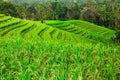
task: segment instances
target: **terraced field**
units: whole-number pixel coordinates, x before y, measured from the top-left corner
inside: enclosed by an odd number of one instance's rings
[[[39,39],[37,38],[48,41],[50,40],[55,41],[67,41],[78,42],[84,38],[84,40],[91,40],[104,41],[108,40],[108,41],[112,38],[110,37],[114,37],[115,32],[112,30],[102,27],[98,26],[94,24],[83,21],[78,20],[62,21],[45,21],[45,23],[43,24],[39,21],[33,21],[23,20],[15,18],[8,16],[2,15],[1,13],[0,18],[0,36],[3,37],[12,37],[17,38],[21,37],[27,39],[29,38],[34,39],[34,38]]]
[[[44,39],[48,40],[48,37],[51,41],[52,39],[55,40],[68,40],[66,39],[70,40],[73,38],[70,36],[71,34],[66,31],[63,31],[50,26],[48,26],[39,22],[34,22],[26,20],[22,20],[15,18],[13,18],[9,16],[2,16],[1,14],[0,19],[0,24],[1,22],[0,27],[0,36],[3,37],[9,37],[20,38],[18,37],[27,38],[38,38],[42,39],[46,40]],[[73,33],[72,35],[75,36]]]
[[[45,23],[41,23],[41,21],[36,21],[24,20],[17,18],[16,18],[9,16],[5,16],[4,14],[0,14],[0,68],[0,80],[120,80],[120,54],[119,56],[120,51],[120,47],[117,43],[117,45],[112,42],[111,37],[115,37],[115,31],[84,21],[78,20],[61,21],[57,20],[46,20]]]
[[[79,35],[89,39],[98,40],[102,41],[106,40],[110,40],[112,36],[113,38],[115,33],[113,30],[112,30],[99,26],[96,25],[91,23],[79,20],[73,20],[69,21],[46,21],[46,25],[47,24],[56,28],[61,29],[65,31]]]

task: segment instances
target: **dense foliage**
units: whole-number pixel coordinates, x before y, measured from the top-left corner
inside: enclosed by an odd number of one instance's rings
[[[117,42],[120,43],[120,29],[116,31],[116,35],[114,39],[116,43]]]
[[[28,1],[16,0],[9,0],[16,4],[19,3],[19,4],[15,6],[15,5],[10,3],[0,2],[0,13],[2,13],[9,14],[9,15],[21,18],[35,20],[52,19],[68,20],[69,19],[80,19],[92,22],[96,24],[105,26],[109,28],[116,29],[119,27],[120,27],[120,1],[118,0],[101,0],[103,1],[98,0],[92,1],[94,0],[86,0],[86,4],[85,1],[78,0],[74,1],[75,0],[69,0],[71,1],[66,0],[66,4],[65,1],[61,0],[49,1],[51,0],[46,1],[42,0],[36,0],[37,2],[36,4],[35,1],[33,3],[29,3],[33,1],[32,0]]]
[[[105,46],[101,44],[87,45],[85,47],[85,44],[77,45],[71,43],[69,44],[60,43],[60,44],[45,43],[41,42],[37,40],[32,41],[12,40],[3,40],[1,41],[0,42],[0,59],[1,66],[0,71],[0,76],[1,80],[40,80],[38,79],[45,80],[120,80],[120,68],[119,70],[120,64],[120,54],[119,56],[120,51],[120,47],[118,48],[114,48],[107,45],[108,46]]]
[[[72,4],[66,5],[61,2],[56,2],[38,3],[30,4],[26,3],[24,4],[22,3],[15,5],[11,3],[2,2],[2,0],[0,0],[0,56],[0,80],[57,80],[120,80],[120,45],[115,43],[110,39],[113,37],[116,37],[117,42],[120,38],[120,31],[117,31],[115,36],[115,30],[110,29],[90,23],[93,22],[97,24],[102,25],[110,26],[116,30],[119,26],[119,12],[118,8],[114,9],[115,8],[106,8],[106,6],[101,6],[95,7],[90,0],[87,1],[89,2],[85,5],[80,5],[75,1],[74,5]],[[45,19],[62,19],[60,20],[43,20]],[[42,21],[35,21],[27,20],[26,19],[40,20]],[[84,19],[82,20],[68,20],[66,19]],[[15,16],[13,17],[4,15],[5,14]],[[24,0],[13,0],[16,1],[26,1]],[[89,22],[83,21],[84,20],[91,21]],[[28,1],[33,1],[31,0],[25,0]],[[6,13],[2,15],[1,13]],[[19,18],[14,18],[16,17],[21,17]],[[20,18],[24,18],[24,19],[20,19]],[[60,21],[65,20],[67,21]],[[48,0],[43,0],[46,1]]]

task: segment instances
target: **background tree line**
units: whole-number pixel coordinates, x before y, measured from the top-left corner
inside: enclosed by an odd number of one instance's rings
[[[39,2],[31,4],[25,3],[21,5],[16,5],[9,2],[5,2],[2,0],[0,0],[0,13],[5,13],[3,14],[10,15],[16,17],[22,18],[22,19],[39,20],[51,19],[56,20],[62,20],[79,19],[84,20],[100,25],[113,29],[118,29],[120,26],[120,1],[118,0],[102,0],[102,2],[99,1],[101,0],[94,0],[97,2],[95,2],[92,0],[87,0],[87,2],[86,3],[82,3],[75,1],[70,4],[68,4],[62,1],[56,1],[58,0],[53,1],[49,1],[44,3],[43,2]]]

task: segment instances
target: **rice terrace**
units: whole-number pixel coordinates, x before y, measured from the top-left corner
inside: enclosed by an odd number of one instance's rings
[[[79,0],[39,0],[26,0],[26,2],[19,0],[17,3],[17,0],[0,0],[0,80],[120,80],[120,21],[120,15],[119,11],[120,9],[119,5],[115,5],[113,10],[113,7],[107,10],[112,10],[107,12],[105,5],[104,0],[94,0],[87,0],[83,1]],[[118,4],[119,0],[108,0],[108,2],[114,1]],[[93,11],[94,7],[98,3],[97,9]],[[79,16],[78,13],[78,9],[80,9]],[[82,15],[82,10],[84,12]],[[98,16],[100,17],[98,21]],[[92,9],[88,9],[92,7]],[[103,16],[106,15],[107,17]],[[89,11],[84,11],[87,10]],[[115,23],[114,21],[115,18]]]

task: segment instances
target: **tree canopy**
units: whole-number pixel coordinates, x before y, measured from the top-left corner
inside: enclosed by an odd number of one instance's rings
[[[78,19],[84,20],[100,25],[113,29],[118,29],[120,26],[120,1],[118,0],[33,0],[3,0],[8,2],[4,2],[1,0],[0,5],[0,13],[4,13],[4,14],[13,16],[26,19],[35,20],[53,19],[61,20]],[[16,3],[17,4],[12,4],[12,3]],[[18,4],[20,5],[15,5]]]

